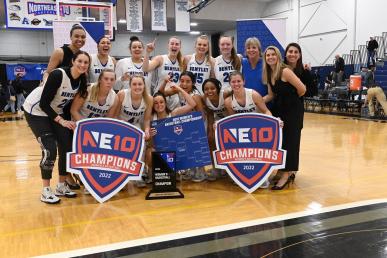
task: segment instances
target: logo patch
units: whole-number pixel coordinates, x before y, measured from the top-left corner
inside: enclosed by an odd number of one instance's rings
[[[269,176],[273,170],[285,167],[286,151],[281,149],[282,141],[282,131],[279,125],[279,121],[273,117],[261,114],[253,113],[246,113],[244,114],[236,114],[222,119],[217,122],[215,134],[217,150],[213,152],[215,165],[217,168],[224,169],[238,185],[248,193],[254,192]]]
[[[182,125],[175,125],[174,128],[174,133],[178,135],[179,135],[183,132],[183,128]]]
[[[143,152],[144,138],[144,132],[125,122],[113,119],[105,118],[95,118],[82,120],[78,122],[74,135],[72,152],[67,154],[67,170],[80,176],[82,182],[95,199],[101,203],[111,198],[127,184],[129,180],[140,180],[144,165],[140,160]]]

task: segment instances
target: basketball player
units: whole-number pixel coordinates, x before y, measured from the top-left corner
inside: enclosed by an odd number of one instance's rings
[[[230,86],[230,76],[231,72],[236,71],[241,71],[241,56],[237,54],[235,48],[233,44],[233,37],[227,36],[221,36],[219,40],[219,48],[221,53],[222,54],[215,58],[215,65],[214,70],[216,79],[220,81],[222,85],[222,89],[228,89]]]
[[[42,158],[40,164],[41,172],[43,183],[43,188],[40,200],[46,203],[52,204],[61,202],[57,196],[75,197],[76,193],[70,190],[68,186],[65,182],[67,174],[66,169],[66,153],[71,151],[71,131],[75,129],[75,122],[69,120],[65,120],[62,116],[64,106],[78,93],[82,96],[87,95],[87,79],[86,74],[89,68],[90,58],[86,52],[80,51],[73,56],[71,68],[59,68],[52,71],[49,75],[45,83],[45,87],[37,87],[27,98],[23,106],[26,119],[32,131],[40,144],[42,151]],[[54,194],[50,187],[50,181],[52,177],[52,172],[57,154],[58,148],[59,158],[58,164],[59,170],[59,181]]]
[[[187,65],[185,70],[194,73],[196,78],[195,87],[199,92],[201,96],[203,96],[202,87],[203,82],[210,77],[214,77],[214,73],[213,68],[214,70],[215,60],[211,56],[210,44],[208,36],[202,35],[196,39],[195,44],[195,53],[191,55],[184,56],[184,63]]]
[[[130,81],[130,88],[122,90],[118,93],[119,108],[117,113],[118,119],[125,121],[135,126],[139,129],[142,129],[145,133],[145,140],[150,140],[150,123],[152,112],[153,102],[153,98],[147,93],[145,85],[145,80],[143,76],[137,75],[132,75]],[[142,180],[137,180],[136,183],[137,187],[145,187],[145,182]]]
[[[91,63],[89,71],[89,82],[93,83],[97,81],[103,69],[110,69],[114,70],[116,63],[116,62],[115,58],[110,56],[109,53],[111,49],[111,42],[109,38],[107,37],[102,37],[98,42],[98,52],[99,53],[90,55],[91,57]]]
[[[148,72],[155,71],[155,76],[154,74],[155,82],[155,87],[151,93],[152,95],[159,91],[160,87],[164,79],[168,74],[174,84],[179,82],[180,75],[183,70],[183,58],[181,52],[181,40],[175,36],[168,39],[168,54],[155,56],[150,62],[149,60],[149,56],[151,52],[155,50],[155,41],[147,44],[146,49],[146,53],[144,57],[143,70],[144,72]],[[176,95],[167,98],[167,105],[170,110],[172,110],[178,107],[179,101]]]
[[[115,75],[114,70],[110,69],[104,69],[99,75],[98,81],[88,88],[87,92],[87,96],[82,97],[79,93],[75,95],[71,108],[71,112],[73,120],[78,121],[85,118],[105,117],[114,118],[118,104],[118,98],[112,88],[115,82]]]
[[[151,94],[151,88],[152,72],[144,72],[142,68],[143,64],[143,55],[144,47],[142,41],[140,41],[138,37],[134,36],[130,37],[129,49],[131,57],[121,59],[117,62],[116,69],[116,75],[117,79],[113,89],[117,92],[120,90],[129,88],[129,81],[132,75],[142,75],[145,79],[146,88],[148,93]]]
[[[43,76],[43,83],[47,78],[49,73],[56,68],[61,67],[67,67],[71,66],[71,62],[73,55],[79,51],[85,44],[86,40],[86,33],[83,27],[78,24],[74,24],[70,31],[70,36],[71,44],[65,44],[61,47],[54,50],[50,58],[47,68]]]

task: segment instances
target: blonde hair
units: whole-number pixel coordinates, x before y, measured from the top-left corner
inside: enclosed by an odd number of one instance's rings
[[[264,84],[268,85],[272,85],[272,80],[276,81],[281,78],[282,72],[282,70],[286,67],[287,67],[282,61],[282,56],[278,48],[274,46],[268,46],[264,52],[263,57],[263,65],[262,80]],[[270,69],[272,68],[267,64],[266,59],[266,54],[268,50],[273,50],[275,53],[277,57],[277,63],[274,69]]]
[[[203,34],[196,38],[195,43],[195,48],[198,40],[199,39],[207,40],[208,46],[208,50],[205,55],[205,59],[207,64],[209,64],[210,63],[211,51],[210,41],[208,36]]]
[[[248,38],[245,42],[245,52],[246,50],[249,46],[257,46],[259,50],[259,55],[260,57],[262,53],[262,49],[261,44],[258,38],[254,37],[252,37]]]
[[[150,96],[148,92],[147,91],[146,83],[145,82],[145,78],[140,74],[135,74],[131,76],[129,84],[131,88],[132,80],[135,78],[141,78],[143,82],[144,86],[144,90],[143,91],[142,96],[145,102],[146,106],[147,107],[152,106],[153,103],[150,101],[149,96]]]
[[[241,61],[239,57],[236,52],[236,50],[234,44],[234,38],[235,37],[231,36],[224,35],[219,38],[219,43],[222,38],[230,38],[231,41],[233,46],[231,50],[231,62],[234,68],[234,69],[239,71],[241,67]]]
[[[183,71],[184,69],[183,54],[182,56],[181,49],[181,39],[176,36],[173,36],[169,38],[168,43],[169,43],[172,38],[174,38],[178,40],[179,40],[180,44],[180,49],[177,55],[177,62],[178,60],[180,70]]]
[[[100,82],[102,78],[102,77],[106,72],[110,72],[114,74],[115,77],[115,73],[114,70],[110,69],[103,69],[98,78],[98,81],[92,85],[91,91],[90,94],[90,99],[89,97],[90,102],[96,102],[98,101],[98,97],[100,89]]]

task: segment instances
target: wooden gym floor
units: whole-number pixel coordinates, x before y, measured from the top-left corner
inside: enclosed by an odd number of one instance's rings
[[[150,188],[140,189],[132,187],[103,204],[99,204],[90,196],[84,196],[81,191],[76,199],[62,199],[61,204],[52,206],[39,201],[41,186],[39,166],[40,154],[39,146],[24,120],[0,120],[0,257],[24,257],[48,254],[167,234],[252,220],[303,211],[316,210],[335,205],[387,197],[387,127],[385,123],[334,116],[306,113],[304,127],[302,134],[300,170],[293,186],[282,191],[258,190],[252,194],[246,193],[227,179],[202,183],[182,182],[181,187],[186,199],[145,201],[145,195]],[[52,187],[57,183],[57,170],[55,169]]]

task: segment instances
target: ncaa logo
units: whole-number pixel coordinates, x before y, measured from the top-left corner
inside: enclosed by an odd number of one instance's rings
[[[279,125],[279,121],[276,118],[266,115],[254,113],[245,113],[243,114],[236,114],[222,119],[217,122],[215,135],[217,149],[214,153],[214,160],[216,168],[225,169],[233,180],[243,189],[250,194],[257,189],[269,176],[273,170],[285,167],[286,151],[281,149],[282,141],[282,130]]]
[[[82,182],[95,199],[101,203],[111,198],[127,184],[129,180],[140,180],[144,165],[140,160],[143,152],[144,138],[144,132],[125,122],[107,118],[94,118],[92,119],[85,119],[78,122],[74,135],[72,152],[67,154],[67,170],[80,176]]]

